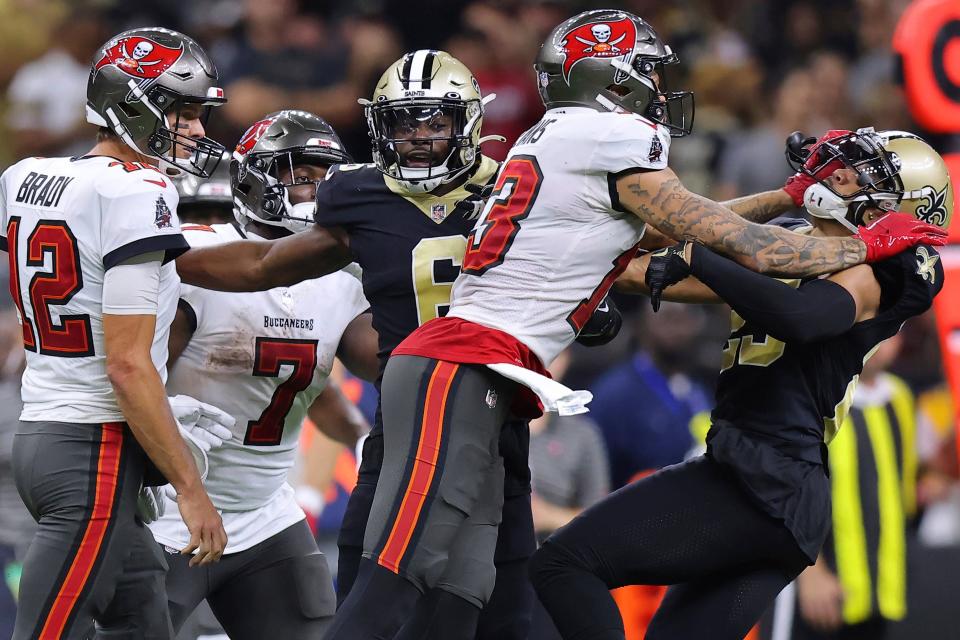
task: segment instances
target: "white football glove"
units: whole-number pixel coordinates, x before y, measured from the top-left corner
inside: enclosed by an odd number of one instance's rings
[[[138,495],[137,508],[137,513],[143,523],[148,524],[154,522],[164,515],[165,509],[165,500],[161,493],[162,487],[151,486],[149,487],[142,487]]]
[[[206,479],[208,468],[208,452],[221,446],[232,437],[231,427],[235,425],[236,419],[214,406],[185,395],[178,395],[169,398],[170,405],[182,436],[190,449],[201,475],[202,481]]]

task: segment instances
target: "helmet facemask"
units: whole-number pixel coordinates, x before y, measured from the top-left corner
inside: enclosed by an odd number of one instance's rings
[[[274,152],[253,152],[242,162],[235,160],[231,163],[234,189],[245,198],[234,196],[235,206],[245,217],[267,225],[281,227],[295,233],[307,230],[313,225],[316,204],[313,198],[296,204],[291,201],[289,189],[312,183],[314,195],[320,180],[311,180],[296,176],[295,166],[306,164],[321,166],[351,162],[351,158],[343,151],[324,148],[318,154],[318,148],[301,147]],[[258,207],[250,207],[243,201],[260,203]]]
[[[373,156],[378,169],[388,176],[403,183],[414,192],[427,192],[455,179],[473,166],[476,159],[476,151],[473,140],[475,132],[479,126],[482,114],[481,101],[452,98],[423,98],[391,100],[365,104],[368,124],[373,142]],[[440,144],[445,144],[447,149],[437,150]],[[414,162],[425,166],[409,166]]]
[[[647,91],[634,91],[622,95],[620,102],[624,107],[666,127],[670,132],[671,137],[682,137],[691,133],[695,114],[693,96],[691,91],[668,91],[666,65],[678,64],[678,57],[666,46],[667,56],[656,57],[637,55],[629,64],[619,59],[611,59],[611,63],[617,70],[614,79],[616,84],[606,89],[621,96],[618,88],[624,86],[619,84],[629,77],[642,83]],[[643,96],[638,95],[634,98],[633,93],[643,93]],[[634,108],[626,106],[632,103]]]
[[[212,107],[221,104],[220,100],[208,100],[177,97],[159,85],[147,92],[151,102],[169,105],[164,114],[173,114],[173,124],[166,126],[169,120],[165,117],[155,132],[149,137],[147,144],[150,154],[160,158],[160,168],[169,175],[175,175],[181,171],[202,177],[209,177],[214,173],[225,151],[224,146],[208,137],[197,138],[181,133],[181,122],[193,118],[185,117],[184,112],[199,119],[202,125],[206,127]],[[187,129],[188,125],[184,124],[182,129]]]
[[[854,233],[863,222],[863,215],[869,209],[873,208],[885,211],[896,211],[904,196],[904,189],[899,174],[900,168],[896,154],[888,153],[883,147],[883,142],[872,129],[861,129],[856,132],[834,138],[819,145],[811,158],[796,150],[788,153],[788,161],[793,169],[817,180],[807,191],[804,197],[807,211],[815,217],[833,218]],[[857,190],[850,192],[840,192],[830,178],[838,168],[846,168],[856,172]],[[825,175],[825,179],[819,180],[817,175]]]

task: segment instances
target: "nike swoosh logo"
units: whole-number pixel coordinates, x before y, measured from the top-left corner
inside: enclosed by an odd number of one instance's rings
[[[601,312],[605,312],[609,311],[609,307],[607,303],[605,303],[602,305],[597,307],[597,311]]]
[[[143,179],[144,181],[161,187],[164,188],[167,186],[164,180],[160,179],[161,180]]]

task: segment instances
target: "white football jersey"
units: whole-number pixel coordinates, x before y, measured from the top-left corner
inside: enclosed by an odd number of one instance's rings
[[[171,181],[151,166],[100,156],[72,158],[28,158],[13,165],[0,176],[0,195],[2,223],[0,246],[8,251],[11,269],[10,287],[23,327],[27,366],[22,379],[23,420],[92,423],[123,421],[106,369],[102,323],[102,286],[106,270],[132,257],[164,249],[168,261],[189,248],[181,233],[176,213],[178,194]],[[179,280],[172,261],[162,267],[156,330],[151,356],[161,378],[165,379],[169,327],[176,310]]]
[[[645,226],[634,214],[619,210],[614,183],[619,174],[636,168],[665,169],[671,140],[667,129],[635,114],[600,112],[585,108],[562,108],[548,110],[541,121],[517,140],[500,170],[494,191],[470,237],[460,275],[454,284],[450,315],[507,332],[529,347],[546,366],[574,339],[633,255]]]
[[[237,419],[232,438],[209,454],[209,472],[204,485],[215,506],[221,511],[229,540],[228,553],[238,552],[276,534],[305,516],[294,500],[287,478],[296,458],[301,426],[311,404],[326,385],[343,332],[351,321],[369,308],[359,278],[343,270],[314,280],[263,292],[235,293],[213,291],[187,285],[181,287],[181,305],[196,328],[182,356],[172,365],[167,388],[170,395],[185,394],[218,407]],[[172,548],[182,548],[190,538],[175,504],[170,503],[164,518],[150,525],[156,540]],[[202,246],[244,239],[238,227],[229,223],[210,227],[185,225],[184,234],[191,246]]]

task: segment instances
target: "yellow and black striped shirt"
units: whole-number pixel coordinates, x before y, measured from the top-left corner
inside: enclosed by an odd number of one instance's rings
[[[900,620],[906,615],[906,524],[916,511],[916,478],[917,460],[915,440],[916,422],[913,394],[903,381],[889,374],[881,374],[872,386],[859,388],[843,426],[828,448],[833,504],[833,530],[823,549],[828,564],[835,569],[845,592],[843,615],[846,624],[855,624],[877,615],[890,620]]]

